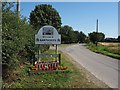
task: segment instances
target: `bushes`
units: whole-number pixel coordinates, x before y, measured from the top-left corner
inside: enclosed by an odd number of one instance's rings
[[[8,71],[13,71],[17,65],[21,62],[25,62],[25,60],[29,60],[29,62],[34,55],[35,57],[35,52],[37,52],[38,48],[36,44],[35,46],[34,39],[35,36],[34,36],[36,32],[32,27],[32,26],[28,24],[25,18],[20,19],[20,20],[18,19],[15,11],[11,11],[9,7],[9,3],[6,3],[7,7],[7,9],[4,5],[2,12],[2,17],[3,15],[2,20],[2,55],[3,77],[5,78],[7,74]],[[50,47],[41,45],[41,48],[40,48],[42,52],[43,52],[49,48]],[[10,5],[11,7],[11,2]]]
[[[17,57],[19,56],[18,53],[22,50],[24,50],[26,44],[29,44],[30,45],[33,40],[34,31],[29,24],[28,25],[24,19],[23,20],[19,20],[19,22],[17,16],[16,18],[16,13],[10,10],[4,9],[3,7],[2,19],[3,23],[2,21],[2,61],[4,69],[6,68],[6,70],[2,70],[5,71],[3,74],[6,73],[6,72],[8,68],[11,70],[14,68],[15,68],[16,64],[18,64],[19,61],[18,61]]]

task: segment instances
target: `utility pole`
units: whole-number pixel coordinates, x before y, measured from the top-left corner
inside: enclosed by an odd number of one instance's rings
[[[21,1],[17,0],[17,14],[19,20],[20,18],[20,2]]]
[[[98,34],[97,36],[98,32],[98,20],[97,18],[96,27],[96,38],[98,39]],[[97,39],[96,42],[96,47],[98,42],[98,41]]]

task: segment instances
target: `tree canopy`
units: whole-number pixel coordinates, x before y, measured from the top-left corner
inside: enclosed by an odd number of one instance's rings
[[[101,32],[93,32],[88,34],[91,42],[93,42],[95,44],[98,42],[103,41],[105,37],[105,34]]]
[[[59,14],[56,9],[51,6],[53,5],[42,4],[41,5],[37,5],[34,10],[30,13],[30,24],[33,25],[34,28],[38,30],[40,28],[43,26],[48,25],[54,26],[57,30],[59,30],[61,26],[61,18]]]
[[[76,31],[74,31],[72,27],[67,25],[63,26],[62,26],[59,32],[61,34],[62,42],[63,43],[78,43],[79,42],[84,43],[86,40],[86,35],[81,31],[82,32]]]
[[[80,30],[79,37],[79,42],[81,43],[85,43],[86,41],[86,35],[81,31]]]
[[[67,25],[63,26],[62,26],[59,32],[61,35],[62,43],[71,43],[75,42],[76,38],[73,28]]]

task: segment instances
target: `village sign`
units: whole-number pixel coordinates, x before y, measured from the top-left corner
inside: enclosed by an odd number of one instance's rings
[[[59,35],[57,30],[52,26],[44,26],[41,28],[40,29],[36,35],[35,36],[35,44],[61,44],[61,35]]]

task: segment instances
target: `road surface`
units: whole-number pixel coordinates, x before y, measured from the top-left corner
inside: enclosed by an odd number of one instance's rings
[[[102,81],[110,87],[113,88],[118,88],[118,64],[119,60],[111,58],[110,57],[95,53],[87,49],[81,44],[76,44],[78,45],[74,45],[66,47],[63,49],[61,50],[63,50],[72,57],[75,61],[81,65],[86,69],[97,78]]]

